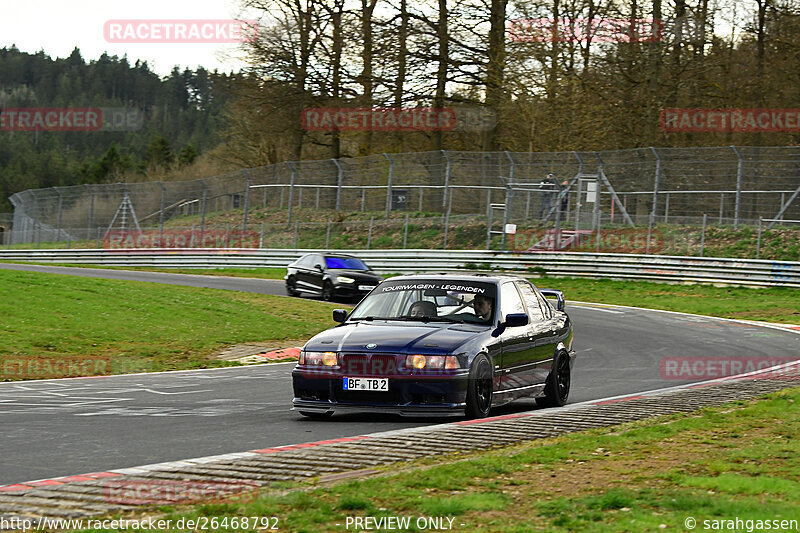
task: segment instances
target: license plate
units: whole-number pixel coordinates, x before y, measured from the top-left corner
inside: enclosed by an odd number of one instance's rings
[[[372,285],[359,285],[358,288],[361,291],[370,291],[376,286]]]
[[[343,377],[343,390],[354,391],[381,391],[388,392],[388,379],[384,378],[355,378]]]

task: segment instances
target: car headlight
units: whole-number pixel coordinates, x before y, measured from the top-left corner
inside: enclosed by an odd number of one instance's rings
[[[307,351],[303,350],[300,354],[299,363],[301,365],[334,367],[338,365],[338,354],[335,352],[323,352]]]
[[[450,355],[445,356],[439,355],[421,355],[417,354],[406,356],[406,368],[411,369],[423,370],[424,369],[439,370],[443,369],[452,370],[461,368],[460,362],[456,356]]]
[[[353,278],[345,276],[338,276],[337,278],[338,282],[343,283],[349,284],[350,283],[354,283],[355,281]]]

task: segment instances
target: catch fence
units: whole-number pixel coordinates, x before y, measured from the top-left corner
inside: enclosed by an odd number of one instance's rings
[[[487,248],[493,235],[504,240],[506,224],[548,227],[578,233],[612,226],[649,227],[661,223],[732,226],[757,225],[762,218],[770,225],[800,218],[800,147],[730,147],[704,148],[647,148],[591,152],[584,151],[539,153],[433,151],[312,161],[287,162],[189,181],[103,184],[28,190],[13,195],[13,231],[5,230],[5,244],[98,240],[113,230],[168,230],[171,225],[194,226],[202,230],[225,221],[253,231],[267,215],[282,218],[286,224],[319,222],[339,212],[366,212],[377,218],[392,219],[408,213],[441,217],[445,233],[451,217],[472,216],[487,226]],[[322,219],[311,218],[308,207],[319,213]]]

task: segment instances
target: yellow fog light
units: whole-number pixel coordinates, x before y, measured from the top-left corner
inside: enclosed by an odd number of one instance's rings
[[[336,366],[338,362],[338,358],[336,352],[324,352],[322,361],[323,365],[328,366]]]

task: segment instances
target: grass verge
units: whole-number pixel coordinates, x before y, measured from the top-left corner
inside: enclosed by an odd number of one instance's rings
[[[233,344],[252,342],[285,346],[288,342],[307,338],[333,324],[329,311],[336,305],[313,301],[239,292],[138,282],[98,279],[20,271],[0,270],[0,284],[3,288],[3,297],[0,301],[1,325],[0,360],[20,362],[20,357],[39,358],[45,362],[52,359],[71,357],[86,357],[111,362],[112,373],[185,369],[229,365],[214,358],[219,351]],[[36,378],[36,375],[17,375],[23,370],[0,366],[0,379]],[[106,367],[103,372],[81,372],[82,374],[109,373]]]
[[[389,466],[377,477],[315,487],[313,482],[262,493],[255,500],[235,501],[178,508],[164,507],[157,510],[174,521],[183,518],[212,517],[218,521],[245,516],[273,516],[281,531],[314,532],[353,530],[356,518],[407,517],[410,525],[401,531],[423,531],[419,517],[439,519],[453,531],[527,532],[532,531],[685,531],[693,519],[698,530],[732,530],[719,522],[740,519],[739,531],[765,531],[764,520],[793,520],[797,530],[800,466],[800,387],[773,394],[758,401],[734,403],[689,414],[675,415],[531,442],[494,451],[421,460],[410,464],[398,473],[397,465]]]

